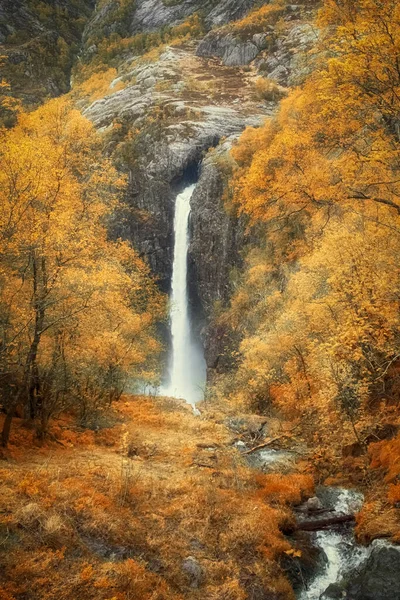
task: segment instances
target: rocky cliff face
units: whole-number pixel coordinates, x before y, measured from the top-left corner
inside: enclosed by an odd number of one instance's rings
[[[163,289],[168,289],[172,270],[174,200],[179,187],[201,174],[199,184],[192,202],[194,213],[194,233],[197,241],[193,255],[197,266],[200,297],[208,314],[219,292],[212,293],[212,288],[221,290],[224,284],[220,273],[218,285],[207,271],[208,258],[203,261],[200,256],[211,257],[207,226],[199,236],[197,225],[202,219],[203,200],[211,213],[218,206],[213,218],[214,235],[218,238],[218,230],[225,230],[229,221],[221,204],[222,184],[217,184],[209,189],[209,172],[213,172],[213,180],[218,181],[218,169],[203,159],[208,149],[217,146],[223,138],[235,139],[247,125],[257,126],[273,111],[273,106],[259,103],[251,91],[251,77],[239,71],[222,66],[216,61],[207,61],[195,56],[195,44],[189,44],[184,47],[168,48],[153,64],[141,63],[130,71],[129,76],[134,83],[122,90],[94,103],[84,113],[102,130],[111,137],[109,150],[120,162],[120,167],[128,173],[130,182],[126,198],[129,209],[123,223],[118,222],[116,231],[132,240],[149,262],[160,279]],[[113,125],[117,119],[128,130],[140,130],[133,143],[112,139]],[[227,276],[228,268],[221,270]]]
[[[256,4],[257,0],[184,0],[180,2],[171,2],[160,0],[139,0],[136,5],[132,20],[131,30],[134,32],[156,30],[166,25],[170,26],[175,24],[186,18],[196,12],[201,12],[208,28],[222,25],[241,17]]]
[[[278,9],[269,16],[264,17],[265,21],[261,27],[256,23],[245,24],[242,29],[228,25],[211,30],[198,45],[197,54],[204,57],[219,57],[223,64],[230,66],[240,66],[247,65],[256,59],[255,64],[261,74],[285,86],[294,84],[297,79],[292,79],[292,75],[299,76],[306,74],[306,52],[311,48],[318,38],[318,33],[314,26],[306,22],[307,17],[311,17],[315,7],[309,6],[288,4],[285,8]],[[277,24],[280,19],[287,23],[284,30],[278,29]]]
[[[99,30],[105,35],[109,35],[113,32],[121,31],[123,25],[125,34],[130,35],[158,31],[165,27],[170,27],[176,25],[195,13],[200,13],[208,29],[228,23],[243,16],[248,11],[257,4],[257,0],[158,0],[133,0],[125,2],[124,15],[124,23],[118,22],[113,16],[120,10],[118,1],[112,0],[103,4],[95,14],[88,26],[85,35],[86,39],[95,38]]]
[[[292,77],[301,76],[304,65],[297,57],[315,41],[316,33],[305,23],[302,8],[290,6],[280,15],[287,24],[276,33],[273,27],[240,35],[231,29],[231,21],[244,15],[255,3],[251,0],[229,0],[202,2],[190,0],[175,3],[158,0],[137,0],[125,16],[125,24],[131,34],[154,31],[166,25],[174,25],[201,8],[207,28],[213,28],[204,38],[167,47],[158,55],[149,59],[125,54],[118,68],[118,78],[110,85],[110,94],[87,107],[85,113],[108,139],[108,151],[128,175],[129,184],[126,196],[126,211],[116,219],[115,233],[131,240],[150,264],[164,290],[169,290],[172,269],[174,201],[179,188],[198,177],[198,182],[192,201],[190,263],[192,299],[206,319],[202,330],[208,366],[216,369],[221,352],[221,337],[212,324],[215,302],[227,302],[230,294],[230,269],[238,263],[243,240],[243,228],[234,215],[226,213],[223,202],[224,176],[221,167],[232,145],[246,126],[257,126],[276,110],[276,103],[257,97],[254,83],[264,68],[279,84],[286,85]],[[110,21],[106,13],[114,8],[112,1],[97,13],[88,26],[85,36],[88,40]],[[122,82],[125,88],[113,93],[113,87]]]
[[[206,316],[206,327],[201,331],[205,350],[208,368],[212,370],[220,367],[220,358],[223,351],[223,338],[213,322],[213,316],[216,303],[224,304],[228,302],[231,293],[230,280],[231,269],[241,263],[240,254],[245,238],[243,224],[234,211],[228,212],[225,207],[223,198],[226,182],[224,175],[224,162],[236,136],[233,135],[208,154],[201,164],[199,180],[192,198],[192,209],[190,227],[191,238],[189,272],[192,278],[191,288],[197,288],[200,302]]]

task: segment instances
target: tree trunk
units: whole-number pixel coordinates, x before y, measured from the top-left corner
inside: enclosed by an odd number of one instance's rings
[[[296,524],[294,530],[307,531],[318,531],[330,526],[342,524],[349,523],[355,520],[355,515],[335,515],[322,519],[312,519],[301,522]]]
[[[7,448],[9,440],[12,422],[14,416],[16,412],[21,395],[22,389],[20,389],[17,394],[10,406],[7,412],[4,423],[3,422],[3,427],[1,435],[1,445],[3,448]]]
[[[45,304],[48,291],[47,288],[47,277],[45,259],[43,256],[39,261],[34,254],[32,258],[33,270],[33,292],[35,316],[35,322],[32,342],[27,356],[25,368],[25,382],[27,397],[26,401],[30,414],[31,419],[34,419],[37,415],[36,396],[36,392],[39,386],[39,373],[37,365],[37,359],[38,351],[44,325],[45,315]]]
[[[35,316],[35,324],[32,342],[25,362],[24,373],[22,385],[16,399],[10,406],[5,419],[1,436],[1,446],[7,447],[9,439],[12,421],[19,401],[22,393],[27,396],[23,398],[25,406],[28,410],[31,417],[35,415],[35,411],[34,398],[32,398],[32,391],[36,383],[38,371],[36,361],[44,323],[45,315],[45,301],[47,294],[47,278],[45,260],[43,256],[39,262],[35,254],[32,256],[33,274],[33,292]]]
[[[43,408],[41,412],[40,424],[37,428],[37,432],[36,433],[37,437],[40,441],[44,440],[47,434],[48,420],[47,412]]]
[[[7,412],[2,431],[1,436],[1,445],[3,448],[7,448],[10,435],[12,420],[14,416],[16,410],[17,404],[12,404]]]

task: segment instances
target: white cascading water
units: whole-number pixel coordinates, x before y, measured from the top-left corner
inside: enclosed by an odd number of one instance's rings
[[[170,314],[172,349],[168,372],[168,385],[161,390],[162,395],[185,399],[189,403],[193,405],[204,397],[205,373],[205,362],[199,345],[193,340],[189,315],[187,277],[187,263],[189,243],[189,231],[190,201],[196,185],[190,185],[179,194],[176,199],[174,225],[174,236],[175,234]]]
[[[359,566],[368,557],[368,552],[366,548],[357,545],[352,531],[336,531],[330,530],[320,531],[316,534],[315,539],[316,544],[325,552],[326,560],[325,566],[321,573],[316,577],[307,590],[303,591],[300,596],[299,600],[320,600],[324,593],[331,584],[339,582],[347,572]],[[362,495],[351,490],[342,489],[333,508],[338,515],[353,514],[359,510],[362,504]]]

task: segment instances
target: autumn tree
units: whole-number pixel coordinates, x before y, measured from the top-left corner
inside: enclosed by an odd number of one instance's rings
[[[230,384],[231,398],[262,410],[278,409],[290,416],[307,418],[315,414],[313,426],[343,442],[343,431],[353,438],[374,425],[374,410],[381,400],[391,403],[387,375],[399,357],[399,275],[396,263],[400,240],[400,201],[398,116],[400,108],[400,84],[398,62],[400,43],[400,9],[397,2],[326,0],[319,14],[320,40],[314,52],[317,69],[282,101],[277,115],[260,128],[246,130],[232,153],[237,165],[232,184],[234,201],[243,217],[255,231],[242,279],[238,284],[229,309],[222,317],[241,341],[234,350],[239,366],[234,385]]]
[[[7,411],[3,434],[3,445],[7,444],[11,420],[19,404],[23,405],[25,416],[40,420],[39,433],[44,436],[49,417],[62,408],[73,405],[85,413],[84,405],[118,397],[129,376],[138,376],[146,362],[159,348],[152,334],[153,321],[162,313],[162,302],[145,266],[126,243],[109,241],[107,231],[107,220],[115,207],[122,182],[109,161],[102,157],[99,139],[90,123],[65,100],[53,100],[34,113],[21,115],[17,126],[11,131],[2,131],[0,157],[1,343],[3,405]]]
[[[360,205],[372,202],[392,207],[395,212],[400,213],[400,188],[396,173],[399,167],[399,152],[398,117],[400,106],[400,82],[397,63],[400,43],[400,17],[398,3],[369,0],[347,3],[333,0],[325,3],[318,22],[326,28],[321,35],[318,69],[309,77],[303,87],[295,89],[282,104],[278,117],[267,123],[261,132],[249,131],[234,154],[240,164],[247,159],[245,147],[249,147],[250,162],[242,177],[237,178],[238,201],[243,211],[257,219],[265,220],[278,215],[285,216],[312,208],[328,209],[334,204],[355,201]]]

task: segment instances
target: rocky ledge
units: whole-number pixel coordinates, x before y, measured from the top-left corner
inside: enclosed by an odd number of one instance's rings
[[[400,600],[400,547],[390,545],[380,540],[373,543],[366,561],[358,568],[347,575],[346,579],[339,583],[331,584],[321,597],[321,600],[338,600],[344,598],[355,600]]]
[[[121,169],[128,173],[130,182],[126,198],[130,216],[119,227],[118,234],[133,240],[160,279],[164,289],[168,289],[172,267],[172,237],[174,200],[179,186],[184,185],[188,176],[199,180],[192,202],[193,210],[192,222],[193,238],[191,257],[197,267],[197,286],[206,311],[211,310],[214,300],[225,295],[228,275],[231,262],[204,260],[212,251],[215,256],[233,256],[237,232],[233,218],[226,214],[222,202],[223,186],[217,162],[205,157],[208,150],[219,145],[218,154],[224,155],[246,126],[259,126],[275,109],[275,104],[258,101],[252,90],[252,74],[222,66],[218,61],[201,59],[195,55],[195,44],[184,47],[167,48],[155,62],[145,62],[140,59],[125,62],[123,73],[111,86],[110,95],[89,105],[84,113],[108,139],[108,152],[119,160]],[[112,133],[116,122],[120,123],[126,133],[130,131],[140,132],[132,144]],[[113,94],[112,89],[122,78],[127,86]]]

